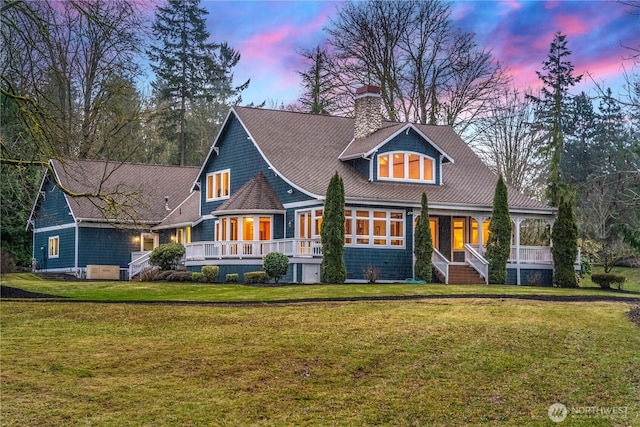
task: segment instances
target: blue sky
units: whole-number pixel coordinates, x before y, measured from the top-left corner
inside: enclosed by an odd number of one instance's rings
[[[630,15],[624,5],[610,1],[512,1],[464,1],[452,3],[454,25],[475,33],[478,44],[490,50],[503,65],[508,67],[517,87],[534,87],[540,84],[535,71],[540,70],[556,30],[566,34],[576,74],[589,72],[597,81],[618,90],[624,66],[630,68],[632,63],[623,59],[630,54],[623,46],[638,46],[640,38],[640,15]],[[326,37],[325,28],[342,3],[337,1],[221,1],[203,0],[202,5],[208,10],[207,25],[213,41],[225,41],[241,53],[241,60],[234,70],[237,83],[251,78],[251,85],[243,94],[243,102],[289,103],[296,100],[300,93],[298,72],[305,68],[297,51],[324,44]],[[586,75],[577,90],[589,91],[593,84]]]

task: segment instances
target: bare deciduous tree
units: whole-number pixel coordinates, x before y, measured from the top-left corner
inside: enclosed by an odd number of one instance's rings
[[[475,149],[494,172],[503,176],[507,184],[532,196],[542,197],[543,176],[545,168],[545,162],[539,151],[544,143],[541,133],[531,126],[535,116],[535,108],[530,98],[526,97],[523,93],[514,90],[503,92],[501,97],[496,99],[489,104],[489,111],[486,116],[476,121],[477,135],[473,144]]]
[[[344,91],[348,91],[360,83],[372,83],[380,86],[383,104],[387,118],[394,121],[412,121],[431,124],[450,124],[460,132],[465,132],[472,120],[485,113],[489,101],[508,81],[506,74],[488,51],[477,46],[473,35],[455,28],[450,18],[450,5],[440,0],[421,1],[411,0],[407,1],[375,1],[363,3],[353,2],[347,3],[338,13],[327,29],[330,36],[329,42],[336,54],[334,77],[343,82]]]

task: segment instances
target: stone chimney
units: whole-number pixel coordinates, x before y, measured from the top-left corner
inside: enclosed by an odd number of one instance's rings
[[[365,137],[381,128],[382,120],[380,88],[376,86],[366,85],[356,89],[355,106],[355,113],[354,136],[356,139]]]

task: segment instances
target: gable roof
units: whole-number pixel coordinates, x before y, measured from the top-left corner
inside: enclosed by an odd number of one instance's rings
[[[457,207],[462,208],[471,207],[491,211],[497,177],[456,133],[450,126],[411,125],[431,141],[437,143],[437,147],[455,162],[442,164],[443,185],[437,186],[395,182],[371,182],[354,168],[349,162],[341,161],[340,157],[353,139],[354,119],[247,107],[233,107],[230,114],[238,118],[251,139],[271,168],[291,185],[312,197],[322,199],[332,175],[337,171],[343,179],[347,202],[395,203],[419,206],[422,192],[427,191],[430,207],[439,208]],[[510,209],[548,213],[553,212],[548,206],[524,195],[513,188],[508,188],[508,200]],[[363,152],[378,143],[387,139],[407,124],[388,124],[357,144],[367,144],[366,148],[359,146],[349,153]]]
[[[200,219],[199,209],[200,205],[200,193],[194,190],[187,198],[170,212],[159,225],[153,227],[154,230],[159,229],[175,228],[195,225]]]
[[[262,172],[260,172],[246,183],[234,194],[227,200],[219,206],[213,214],[217,215],[237,213],[244,211],[250,211],[254,213],[284,213],[285,209],[275,192]]]
[[[369,157],[385,144],[401,133],[413,130],[421,136],[426,141],[442,154],[444,162],[455,162],[452,158],[438,146],[436,142],[432,140],[415,126],[410,123],[395,123],[385,122],[379,130],[363,138],[353,139],[351,142],[340,155],[340,160],[348,160],[358,158],[364,158]]]
[[[113,201],[112,206],[107,205],[104,200],[96,197],[72,197],[65,195],[72,214],[76,221],[112,222],[117,223],[139,223],[158,224],[167,216],[171,209],[184,201],[190,195],[190,187],[195,179],[198,169],[191,167],[185,167],[84,160],[51,160],[50,164],[60,184],[74,193],[85,194],[101,193],[110,197]]]

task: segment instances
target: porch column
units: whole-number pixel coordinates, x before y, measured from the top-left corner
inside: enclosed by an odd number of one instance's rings
[[[489,217],[481,216],[479,217],[473,217],[477,224],[478,242],[478,253],[482,256],[484,256],[484,249],[483,240],[484,242],[483,233],[483,225],[484,221]]]
[[[521,261],[520,252],[520,228],[523,218],[515,217],[511,219],[515,225],[515,236],[516,258],[516,284],[521,285],[521,277],[520,265]]]

